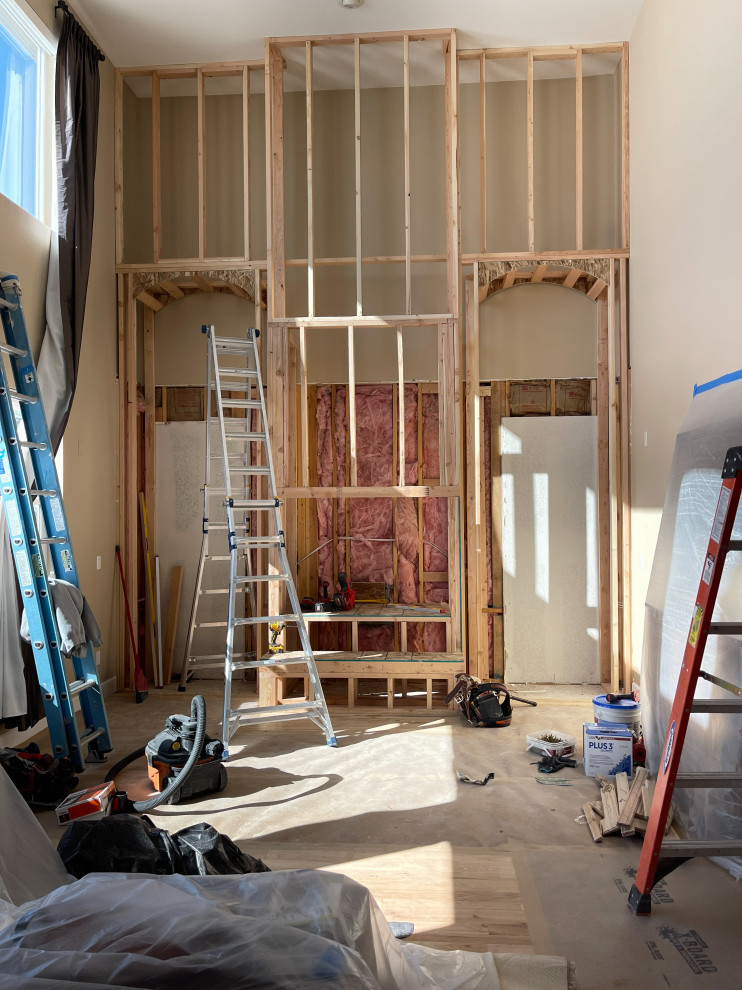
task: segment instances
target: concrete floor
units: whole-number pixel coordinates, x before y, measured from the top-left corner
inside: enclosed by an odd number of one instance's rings
[[[742,914],[742,886],[714,864],[700,860],[683,865],[660,885],[651,917],[635,918],[625,904],[641,848],[641,838],[610,837],[594,845],[585,825],[577,822],[582,803],[597,796],[597,785],[578,768],[557,775],[573,782],[569,788],[539,784],[525,744],[526,733],[552,728],[576,736],[581,755],[581,722],[592,719],[591,699],[597,687],[528,686],[515,691],[538,702],[537,709],[515,703],[512,726],[500,730],[474,729],[456,714],[332,711],[339,748],[328,748],[319,729],[305,721],[242,729],[232,740],[228,789],[188,805],[163,806],[151,816],[170,831],[205,820],[275,869],[305,867],[340,869],[369,886],[389,919],[415,921],[417,939],[428,945],[563,955],[575,962],[580,990],[612,987],[737,989],[742,985],[739,925]],[[179,694],[174,686],[150,692],[146,703],[136,706],[131,695],[115,695],[108,704],[116,760],[145,743],[162,728],[166,714],[188,710],[192,694],[200,691],[207,699],[210,735],[218,735],[221,700],[219,683],[202,681]],[[132,797],[145,795],[143,760],[118,780]],[[458,783],[456,768],[478,778],[493,770],[496,776],[485,788]],[[55,844],[61,833],[50,812],[39,816]],[[105,768],[91,766],[80,781],[90,785],[105,776]],[[245,704],[252,697],[244,684]]]

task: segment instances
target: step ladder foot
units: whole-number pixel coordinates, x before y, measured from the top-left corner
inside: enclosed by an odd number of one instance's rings
[[[178,692],[183,692],[184,694],[186,690],[186,686],[178,684]]]
[[[327,743],[328,747],[337,747],[337,740],[335,736],[333,735],[332,737],[328,738]]]
[[[633,914],[640,916],[648,916],[651,912],[651,893],[641,893],[634,883],[630,892],[628,900],[628,905]]]
[[[107,758],[105,754],[101,752],[95,743],[91,743],[88,748],[88,753],[84,761],[89,764],[101,764],[107,762]]]

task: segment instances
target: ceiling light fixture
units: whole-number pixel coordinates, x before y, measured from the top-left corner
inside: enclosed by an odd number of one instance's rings
[[[338,0],[341,6],[347,9],[354,9],[359,7],[363,5],[364,0]]]

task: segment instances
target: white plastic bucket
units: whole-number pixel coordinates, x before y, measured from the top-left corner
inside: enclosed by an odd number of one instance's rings
[[[641,726],[641,703],[634,701],[625,700],[612,704],[606,701],[606,695],[597,695],[593,699],[594,722],[600,722],[625,725],[638,732]]]

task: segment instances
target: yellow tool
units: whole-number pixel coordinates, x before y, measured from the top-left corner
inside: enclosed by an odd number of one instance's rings
[[[284,623],[279,622],[275,623],[271,623],[269,626],[271,633],[271,638],[268,648],[269,654],[279,654],[285,652],[285,648],[283,644],[278,642],[278,638],[283,631],[284,627]]]

